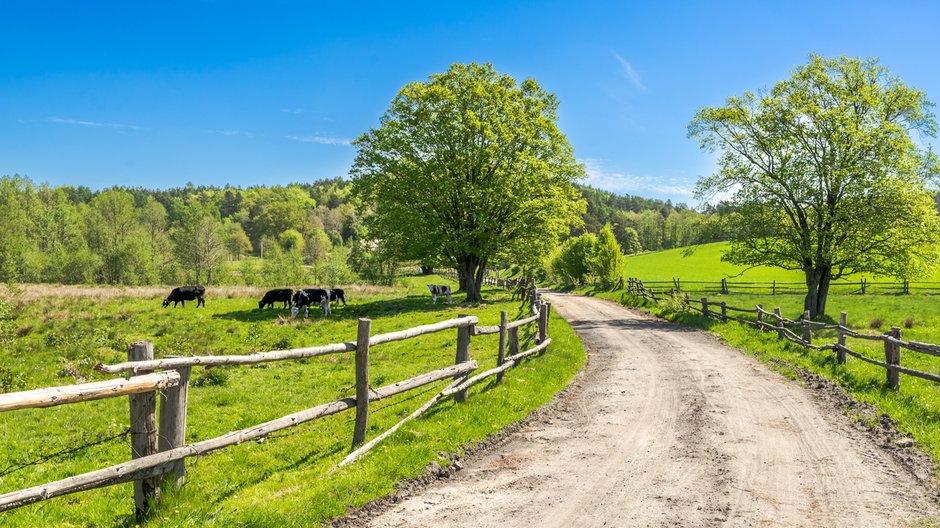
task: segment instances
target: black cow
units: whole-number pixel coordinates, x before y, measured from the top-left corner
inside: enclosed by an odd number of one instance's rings
[[[295,292],[292,299],[291,310],[291,317],[295,317],[301,308],[304,309],[306,319],[309,314],[309,307],[312,305],[318,305],[324,309],[325,316],[331,316],[330,301],[330,291],[323,289],[303,289]]]
[[[283,302],[283,308],[288,308],[289,304],[291,303],[293,291],[292,289],[272,289],[267,292],[259,302],[259,310],[264,308],[266,306],[273,308],[276,302]]]
[[[340,300],[345,308],[347,305],[344,295],[344,290],[337,288],[327,290],[329,293],[330,301],[334,303],[334,307],[338,307]]]
[[[185,286],[174,288],[163,302],[162,306],[165,308],[173,301],[175,308],[179,302],[185,308],[185,301],[197,300],[197,307],[205,305],[204,295],[206,287],[197,285],[195,286]]]
[[[437,297],[443,295],[447,297],[448,304],[451,304],[452,300],[451,294],[451,290],[449,285],[437,285],[429,284],[428,286],[429,290],[432,295],[432,303],[436,303]]]

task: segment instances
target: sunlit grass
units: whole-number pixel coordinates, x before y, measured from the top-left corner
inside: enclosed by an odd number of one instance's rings
[[[585,361],[584,349],[564,320],[552,316],[550,351],[511,370],[501,386],[487,381],[471,389],[467,404],[444,401],[420,419],[410,423],[350,468],[329,472],[350,450],[353,414],[348,412],[277,433],[261,442],[250,442],[187,462],[187,483],[181,493],[169,493],[147,526],[311,526],[392,491],[395,481],[421,474],[429,461],[448,462],[437,453],[455,451],[528,414],[564,386]],[[17,306],[16,325],[32,329],[0,349],[0,362],[17,390],[108,378],[91,369],[96,362],[112,363],[126,360],[126,343],[142,339],[152,339],[157,357],[173,354],[236,354],[354,340],[358,317],[371,317],[375,334],[452,318],[459,312],[478,316],[482,324],[497,324],[500,310],[508,310],[512,319],[521,316],[519,303],[500,290],[486,290],[487,303],[474,306],[431,304],[426,282],[447,282],[439,277],[412,277],[402,286],[369,292],[346,289],[350,307],[337,309],[328,321],[317,309],[309,322],[289,320],[283,310],[257,310],[257,297],[215,295],[208,298],[206,308],[160,308],[161,294],[133,296],[50,296],[40,301],[23,295],[11,299]],[[351,353],[304,360],[225,368],[226,375],[191,387],[186,442],[203,440],[353,394],[354,376]],[[0,413],[0,466],[21,462],[122,431],[127,425],[127,399],[122,398],[50,408]],[[130,483],[66,496],[0,514],[0,526],[133,526]],[[373,388],[454,364],[457,332],[451,330],[411,340],[380,345],[370,351],[370,380]],[[130,453],[126,437],[1,476],[0,494],[127,461]],[[443,382],[374,404],[370,414],[369,438],[381,433],[448,384]],[[473,337],[471,355],[485,369],[495,365],[498,336]],[[195,368],[194,381],[206,376],[207,369]]]

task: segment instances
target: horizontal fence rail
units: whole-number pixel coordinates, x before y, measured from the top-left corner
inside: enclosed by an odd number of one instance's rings
[[[757,328],[761,331],[776,331],[779,339],[785,339],[810,349],[834,351],[837,363],[846,364],[846,356],[851,356],[863,361],[886,369],[886,385],[896,391],[900,389],[900,373],[940,383],[940,375],[901,366],[901,348],[916,353],[940,357],[940,345],[903,340],[900,328],[894,328],[881,334],[864,334],[848,328],[846,312],[841,312],[839,325],[810,320],[810,314],[807,310],[798,321],[782,317],[779,307],[767,312],[760,303],[753,309],[730,307],[723,301],[711,301],[705,297],[693,303],[686,290],[681,295],[677,289],[658,294],[639,279],[631,278],[627,281],[628,293],[656,302],[661,301],[668,297],[679,301],[688,309],[723,322],[731,320]],[[885,359],[881,361],[864,355],[847,347],[846,338],[883,342]],[[836,330],[838,340],[834,343],[813,344],[813,331]],[[756,313],[756,321],[726,315],[729,310],[746,313]],[[787,327],[798,327],[800,335]]]
[[[132,460],[95,471],[0,495],[0,512],[70,493],[127,482],[134,482],[135,513],[140,520],[159,498],[162,479],[174,474],[176,488],[183,484],[185,458],[202,455],[350,409],[357,410],[352,444],[355,449],[340,465],[352,464],[408,420],[417,417],[443,398],[452,397],[458,402],[466,401],[468,388],[485,379],[495,376],[498,384],[503,381],[502,374],[524,359],[545,351],[552,342],[547,333],[551,305],[542,300],[533,283],[525,293],[531,300],[532,316],[510,322],[506,312],[502,311],[499,325],[478,326],[478,317],[465,315],[439,322],[383,334],[370,335],[372,321],[360,318],[357,341],[245,355],[154,358],[152,342],[144,341],[129,346],[127,362],[111,365],[96,365],[96,370],[105,373],[150,373],[123,379],[34,390],[0,395],[0,411],[51,406],[127,395],[130,400],[130,430]],[[355,396],[320,405],[214,438],[187,445],[185,439],[189,378],[192,367],[229,366],[299,359],[355,351]],[[369,386],[368,364],[370,347],[452,329],[457,330],[457,347],[454,365],[374,389]],[[369,403],[400,394],[446,379],[454,380],[411,415],[363,446],[367,430]],[[472,336],[499,333],[496,368],[471,376],[478,368],[477,362],[469,357]],[[536,322],[534,347],[520,353],[519,327]],[[157,395],[161,401],[159,423],[156,418]]]

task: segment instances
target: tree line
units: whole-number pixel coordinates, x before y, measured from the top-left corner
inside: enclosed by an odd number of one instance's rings
[[[361,242],[366,234],[346,182],[340,179],[325,180],[310,184],[242,188],[189,186],[165,190],[114,187],[96,192],[82,187],[39,185],[22,176],[0,177],[0,215],[5,229],[0,230],[0,282],[94,283],[127,285],[192,283],[217,284],[265,284],[336,283],[352,281],[358,272],[368,279],[379,281],[387,263],[381,260],[381,252]]]

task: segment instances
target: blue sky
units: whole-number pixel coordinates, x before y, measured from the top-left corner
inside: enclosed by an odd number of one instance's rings
[[[346,175],[356,151],[348,142],[375,125],[400,86],[446,69],[452,62],[487,62],[517,78],[533,77],[560,99],[560,125],[589,173],[588,183],[611,191],[692,203],[691,192],[698,177],[714,170],[714,159],[686,137],[686,125],[699,106],[721,104],[727,96],[767,87],[784,78],[811,53],[876,57],[910,85],[924,90],[932,101],[940,101],[940,46],[936,37],[940,3],[920,2],[465,2],[337,2],[269,1],[60,2],[0,0],[0,175],[22,174],[38,182],[105,187],[115,184],[163,188],[187,184],[231,185],[280,184]]]

